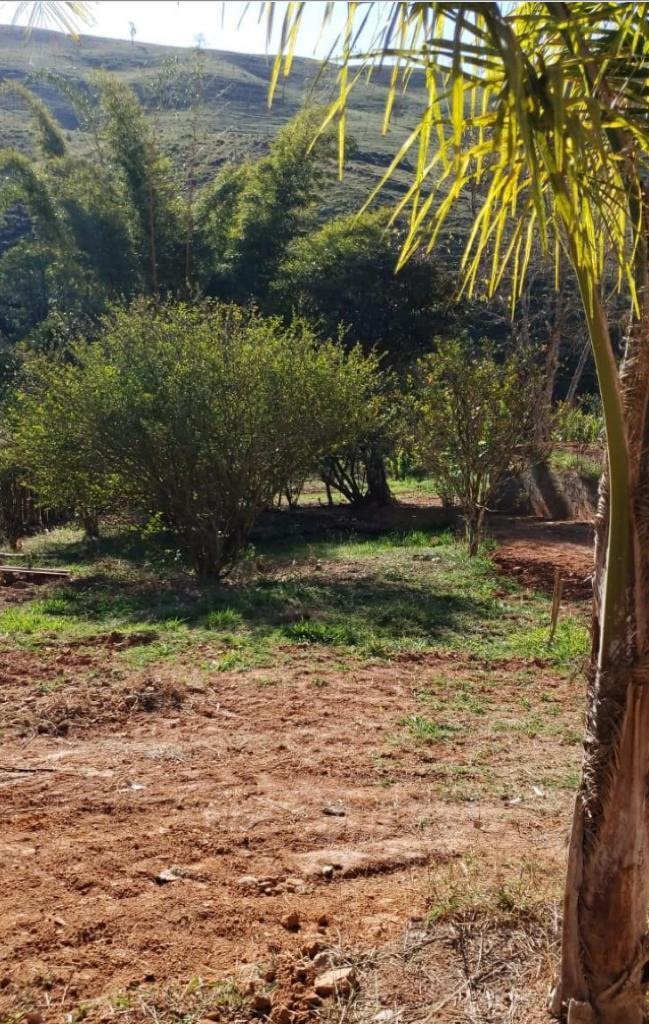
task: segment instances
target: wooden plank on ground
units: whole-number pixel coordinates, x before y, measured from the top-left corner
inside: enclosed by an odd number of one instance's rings
[[[65,570],[41,568],[31,568],[23,566],[18,566],[0,565],[0,580],[7,585],[16,580],[35,582],[44,582],[57,579],[66,580],[70,578],[70,572]]]

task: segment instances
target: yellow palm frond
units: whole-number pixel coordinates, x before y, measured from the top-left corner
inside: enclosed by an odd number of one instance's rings
[[[367,27],[369,11],[378,4],[347,3],[342,50],[335,64],[339,89],[326,120],[338,122],[341,168],[344,157],[345,115],[361,73],[388,61],[391,65],[382,129],[389,129],[396,92],[401,89],[422,100],[416,127],[396,153],[374,194],[383,187],[407,157],[415,158],[408,191],[396,208],[395,215],[409,215],[402,262],[420,245],[432,245],[439,236],[457,200],[470,187],[480,198],[480,209],[464,255],[467,289],[475,287],[480,263],[489,256],[488,288],[494,290],[511,267],[517,290],[521,287],[531,252],[530,233],[517,227],[522,218],[531,218],[543,248],[556,250],[557,240],[570,247],[571,259],[594,280],[601,280],[605,253],[614,253],[621,276],[633,292],[633,240],[637,234],[632,194],[640,189],[638,168],[649,154],[649,5],[644,3],[553,3],[521,2],[505,7],[496,3],[381,3],[381,28],[374,39],[358,29],[360,20]],[[271,94],[281,73],[289,73],[304,14],[304,4],[287,4],[279,53],[275,62]]]

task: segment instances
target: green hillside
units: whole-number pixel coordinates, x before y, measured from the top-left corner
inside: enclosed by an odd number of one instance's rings
[[[83,36],[78,42],[56,32],[36,30],[28,38],[23,29],[3,26],[0,30],[0,78],[17,80],[34,88],[55,113],[74,147],[88,145],[89,135],[81,129],[71,104],[42,77],[51,72],[91,95],[93,74],[108,70],[134,88],[155,124],[163,145],[180,168],[186,160],[191,146],[188,89],[192,81],[192,68],[200,61],[200,101],[195,103],[199,142],[197,157],[200,178],[205,181],[222,162],[261,152],[277,129],[307,103],[324,102],[335,88],[334,73],[323,76],[314,89],[319,64],[312,60],[296,59],[290,78],[281,83],[271,110],[267,103],[271,57],[204,50],[198,58],[192,50]],[[339,210],[357,207],[385,167],[413,121],[420,98],[412,84],[408,95],[397,100],[393,126],[387,138],[381,135],[386,76],[382,74],[355,89],[348,125],[356,144],[343,184],[336,184],[332,194],[332,205]],[[30,121],[19,98],[8,93],[0,94],[1,144],[29,152],[32,144]],[[398,176],[390,189],[399,190]]]

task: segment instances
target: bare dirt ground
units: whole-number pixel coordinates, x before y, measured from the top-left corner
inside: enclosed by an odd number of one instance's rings
[[[593,527],[589,522],[550,522],[534,519],[503,516],[493,518],[491,531],[500,544],[494,559],[503,570],[525,585],[541,590],[553,592],[556,570],[563,580],[563,592],[565,596],[574,599],[589,599],[592,593]]]
[[[4,652],[0,660],[4,730],[0,758],[0,1019],[31,1024],[104,1020],[193,1022],[267,1014],[278,1024],[318,1017],[340,1020],[478,1022],[543,1022],[557,929],[556,917],[572,796],[556,779],[556,764],[566,765],[566,733],[581,729],[581,682],[523,662],[496,665],[459,653],[396,656],[387,661],[341,665],[334,651],[286,647],[291,659],[274,669],[211,673],[191,662],[125,671],[115,658],[124,638],[107,643]],[[528,585],[549,586],[558,564],[578,597],[590,563],[586,526],[508,521],[497,561]],[[421,710],[417,695],[435,685],[449,695],[468,685],[476,702],[493,691],[492,673],[501,673],[497,730],[490,715],[458,709],[458,731],[443,742],[415,748],[404,735],[403,718]],[[314,980],[324,964],[353,967],[334,1000],[314,993]],[[517,715],[539,698],[552,708],[553,730],[518,723]],[[23,600],[26,591],[4,589],[2,601]]]

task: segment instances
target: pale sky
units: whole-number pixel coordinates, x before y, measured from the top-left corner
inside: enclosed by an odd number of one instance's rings
[[[253,0],[242,24],[238,25],[247,4],[242,0],[229,0],[224,5],[218,0],[101,0],[91,4],[95,24],[80,29],[82,34],[130,40],[130,23],[136,27],[135,41],[189,47],[199,44],[208,48],[253,53],[266,52],[266,22],[258,23],[259,3]],[[320,55],[327,53],[334,42],[344,21],[346,3],[342,1],[334,5],[341,10],[318,44],[324,3],[317,0],[306,5],[302,32],[297,49],[298,54],[306,56]],[[0,2],[0,24],[11,24],[18,5],[14,2]],[[285,3],[277,3],[276,23],[280,24]]]

